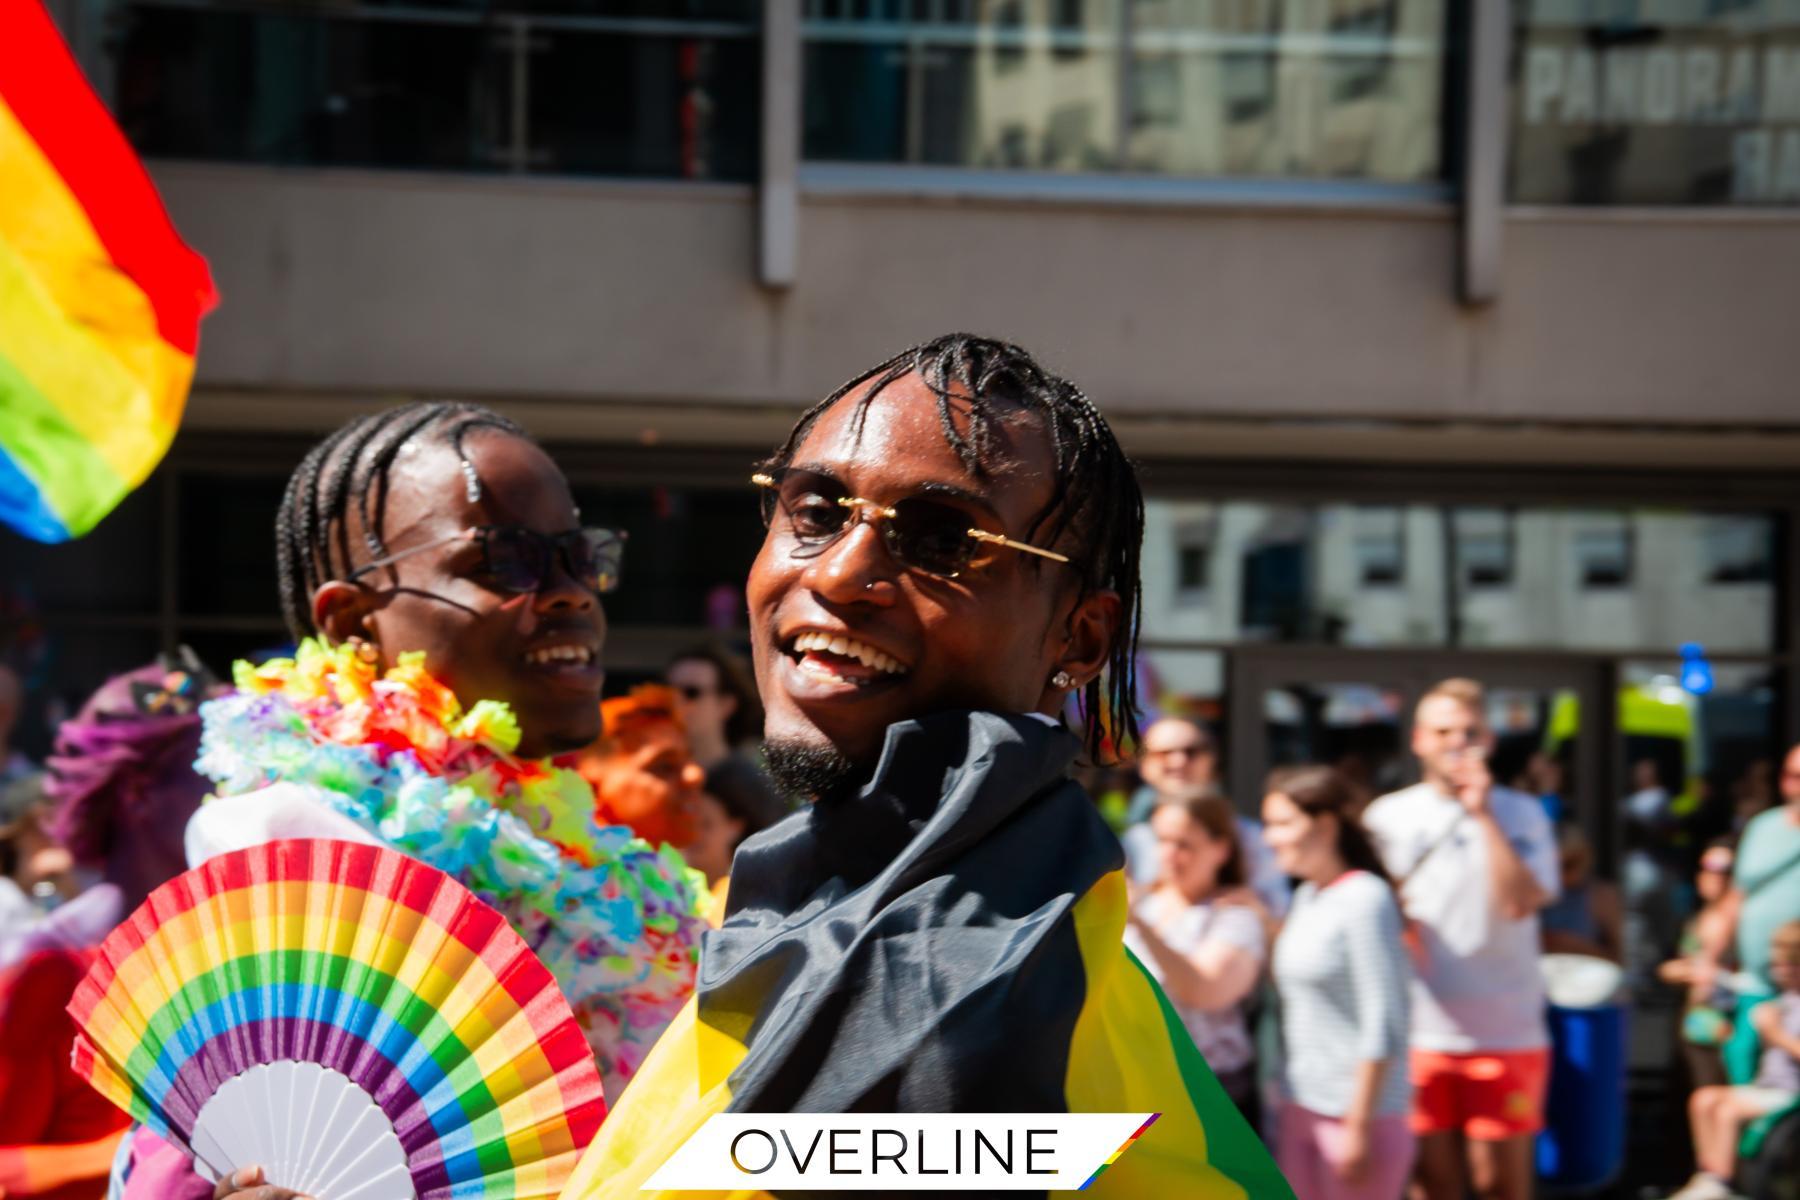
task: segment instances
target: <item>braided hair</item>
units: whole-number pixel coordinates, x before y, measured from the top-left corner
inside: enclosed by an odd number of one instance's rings
[[[424,433],[450,446],[458,456],[471,502],[481,498],[481,483],[464,449],[465,438],[476,429],[490,429],[531,441],[521,426],[481,405],[457,402],[418,402],[359,416],[333,432],[305,456],[287,484],[276,518],[276,551],[283,616],[296,640],[313,633],[311,598],[319,587],[352,571],[356,553],[351,544],[349,513],[353,502],[363,534],[364,549],[372,560],[388,554],[380,534],[392,467],[405,444]]]
[[[1106,671],[1087,683],[1079,699],[1089,753],[1098,760],[1105,754],[1107,736],[1102,714],[1110,711],[1116,726],[1114,744],[1139,735],[1135,661],[1141,616],[1139,559],[1144,527],[1144,504],[1135,469],[1095,405],[1075,384],[1050,372],[1018,345],[963,333],[951,333],[911,347],[844,383],[801,416],[785,444],[764,465],[769,468],[786,467],[824,412],[861,387],[852,427],[860,435],[873,400],[889,385],[916,373],[934,394],[943,435],[972,477],[985,478],[996,425],[1018,409],[1039,415],[1048,431],[1055,462],[1052,497],[1022,536],[1031,541],[1042,532],[1053,545],[1068,532],[1078,541],[1070,561],[1081,577],[1081,598],[1101,588],[1115,591],[1122,603],[1126,623],[1111,647]],[[968,406],[968,432],[957,429],[955,408]],[[1031,555],[1030,568],[1041,569],[1041,561]]]

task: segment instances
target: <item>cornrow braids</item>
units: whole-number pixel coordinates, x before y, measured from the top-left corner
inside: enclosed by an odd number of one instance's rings
[[[481,405],[456,402],[419,402],[360,416],[342,426],[309,451],[290,478],[278,510],[275,529],[279,588],[284,619],[296,640],[313,633],[311,600],[318,587],[351,572],[359,551],[352,546],[349,516],[352,497],[363,533],[362,551],[371,560],[387,555],[380,533],[393,464],[406,444],[424,433],[449,445],[459,458],[471,502],[480,498],[482,485],[464,449],[465,438],[479,428],[532,440],[521,426]]]
[[[822,415],[859,388],[852,428],[860,435],[873,400],[894,382],[916,373],[934,394],[943,435],[972,476],[985,479],[996,425],[1016,409],[1038,414],[1047,429],[1055,461],[1052,497],[1024,534],[1028,541],[1044,532],[1052,545],[1071,532],[1078,541],[1070,556],[1082,579],[1082,596],[1106,588],[1119,595],[1126,622],[1113,643],[1106,669],[1083,689],[1079,701],[1088,752],[1098,761],[1107,755],[1106,713],[1112,714],[1115,744],[1137,738],[1141,714],[1137,706],[1136,655],[1142,612],[1139,559],[1144,527],[1144,504],[1136,470],[1093,402],[1076,385],[1048,371],[1019,345],[956,332],[911,347],[844,383],[801,416],[784,445],[764,464],[765,468],[786,467]],[[956,428],[955,406],[968,406],[967,434]],[[1034,555],[1027,568],[1044,569]]]

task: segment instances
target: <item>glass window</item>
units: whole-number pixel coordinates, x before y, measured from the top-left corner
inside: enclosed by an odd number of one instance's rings
[[[1146,637],[1188,640],[1320,641],[1370,645],[1440,644],[1446,634],[1438,511],[1427,506],[1373,507],[1347,504],[1319,506],[1242,501],[1202,502],[1153,498],[1147,502],[1143,566]]]
[[[1512,515],[1508,510],[1489,508],[1459,508],[1452,511],[1452,516],[1457,560],[1463,586],[1471,588],[1508,586],[1512,581],[1514,568],[1514,539]]]
[[[1459,510],[1455,516],[1459,556],[1467,573],[1456,599],[1460,641],[1468,646],[1533,646],[1620,650],[1698,642],[1715,651],[1758,652],[1773,650],[1777,612],[1774,558],[1776,518],[1762,513],[1715,514],[1658,510],[1616,511],[1521,507],[1500,521],[1497,511]],[[1510,528],[1511,570],[1475,586],[1474,565],[1491,552],[1499,562],[1498,539],[1504,528]]]
[[[339,6],[320,0],[297,0],[276,10],[249,3],[194,4],[189,0],[122,0],[115,109],[128,137],[145,154],[230,161],[473,171],[503,170],[707,179],[749,179],[755,174],[760,59],[755,11],[749,0],[685,5],[672,17],[663,5],[609,5],[603,16],[583,5],[545,0],[496,16],[451,2],[413,7]]]
[[[1630,584],[1632,571],[1632,530],[1627,518],[1621,517],[1596,517],[1585,519],[1574,529],[1572,541],[1576,577],[1583,588],[1600,588],[1623,587]]]
[[[1533,0],[1513,6],[1519,15],[1513,109],[1512,198],[1518,202],[1562,204],[1800,204],[1800,7],[1787,0]]]
[[[1177,602],[1204,602],[1206,593],[1212,586],[1214,547],[1216,539],[1216,521],[1210,512],[1203,517],[1197,516],[1185,520],[1176,531],[1176,578]]]
[[[1184,175],[1370,179],[1392,182],[1434,181],[1443,175],[1440,128],[1444,30],[1443,0],[1365,0],[1324,4],[1239,3],[1199,5],[1180,0],[1069,0],[918,6],[809,0],[805,7],[806,69],[805,154],[812,160]]]
[[[1764,518],[1739,516],[1709,518],[1704,544],[1705,556],[1704,581],[1713,584],[1768,584],[1773,578],[1773,524]]]
[[[1355,514],[1355,552],[1360,564],[1362,585],[1366,587],[1394,586],[1402,583],[1405,567],[1405,545],[1402,513],[1398,508],[1363,508]]]

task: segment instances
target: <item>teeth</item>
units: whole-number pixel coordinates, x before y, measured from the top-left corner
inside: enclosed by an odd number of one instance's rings
[[[821,632],[808,632],[800,635],[794,640],[794,649],[801,654],[816,651],[852,658],[873,669],[892,674],[904,673],[905,668],[898,660],[855,639]]]
[[[527,662],[534,665],[547,665],[558,662],[567,662],[585,665],[592,662],[593,653],[589,648],[582,646],[565,645],[547,647],[529,652],[524,656]]]

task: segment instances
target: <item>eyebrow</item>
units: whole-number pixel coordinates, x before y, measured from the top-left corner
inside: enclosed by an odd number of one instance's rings
[[[1001,514],[991,499],[981,493],[953,484],[937,481],[926,481],[915,485],[912,494],[924,495],[959,500],[998,518]],[[788,469],[805,472],[826,477],[847,490],[851,490],[836,470],[823,464],[798,462],[790,464]]]

